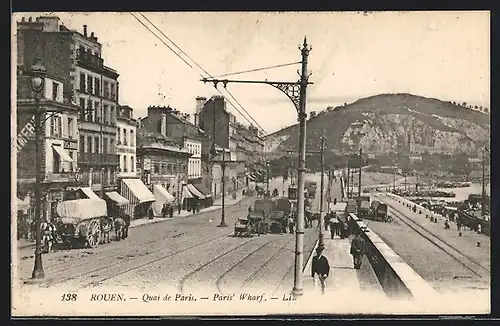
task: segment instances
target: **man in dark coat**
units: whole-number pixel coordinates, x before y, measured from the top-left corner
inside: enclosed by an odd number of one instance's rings
[[[321,286],[321,290],[324,295],[325,291],[326,285],[326,280],[329,275],[330,270],[330,266],[327,258],[321,254],[323,253],[323,247],[317,247],[316,252],[317,254],[313,257],[312,264],[311,275],[313,279],[314,284],[316,284],[315,276],[317,275]]]
[[[357,232],[351,243],[351,247],[350,252],[353,257],[354,268],[356,269],[360,269],[362,261],[363,256],[365,252],[365,241],[361,236],[360,232]]]

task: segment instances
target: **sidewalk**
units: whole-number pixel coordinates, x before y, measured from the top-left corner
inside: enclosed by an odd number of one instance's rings
[[[148,219],[147,217],[135,219],[131,221],[130,228],[132,228],[148,224],[170,221],[175,220],[176,218],[192,216],[197,214],[183,210],[180,214],[174,213],[174,217],[172,218],[155,217],[152,219]],[[233,199],[231,194],[225,195],[225,206],[231,206],[237,204],[242,201],[247,197],[242,195],[242,190],[237,190],[237,198]],[[209,207],[201,209],[199,214],[220,209],[222,205],[222,198],[217,198],[219,199],[214,200],[214,204]],[[18,249],[22,249],[26,248],[35,247],[35,242],[32,242],[26,239],[20,239],[18,242]]]

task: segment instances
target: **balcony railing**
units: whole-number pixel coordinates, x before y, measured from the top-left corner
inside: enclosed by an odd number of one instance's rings
[[[115,154],[88,153],[79,153],[78,162],[79,164],[88,165],[118,165],[119,163],[119,155]]]
[[[103,176],[101,170],[97,170],[92,172],[86,171],[81,173],[81,184],[86,185],[100,185],[101,183],[101,177],[103,182],[104,186],[112,186],[117,184],[117,179],[116,174],[112,173],[108,175],[109,174],[105,171]]]
[[[81,173],[75,172],[63,172],[59,173],[46,173],[45,177],[45,181],[48,182],[78,182],[78,181],[81,177]]]
[[[83,51],[78,53],[78,60],[80,60],[84,62],[89,63],[95,66],[99,67],[103,67],[103,59],[86,51]]]

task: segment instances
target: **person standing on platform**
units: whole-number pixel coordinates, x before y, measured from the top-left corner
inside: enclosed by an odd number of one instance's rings
[[[351,243],[351,245],[350,252],[353,257],[353,262],[355,270],[356,269],[360,269],[362,261],[363,256],[365,252],[365,241],[361,236],[360,232],[357,232]]]
[[[315,275],[319,280],[322,294],[326,293],[325,292],[326,286],[326,281],[329,275],[330,270],[330,266],[327,258],[321,254],[324,252],[322,247],[317,247],[316,252],[317,254],[313,257],[311,275],[313,279],[314,285],[316,287],[316,280]]]

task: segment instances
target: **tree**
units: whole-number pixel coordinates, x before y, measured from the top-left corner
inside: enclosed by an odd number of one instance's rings
[[[489,109],[486,107],[484,107],[484,112],[487,113],[489,112]]]
[[[467,107],[467,102],[463,102],[462,105],[463,107]]]
[[[311,111],[310,114],[310,119],[314,118],[314,116],[315,118],[317,114],[316,111]]]

